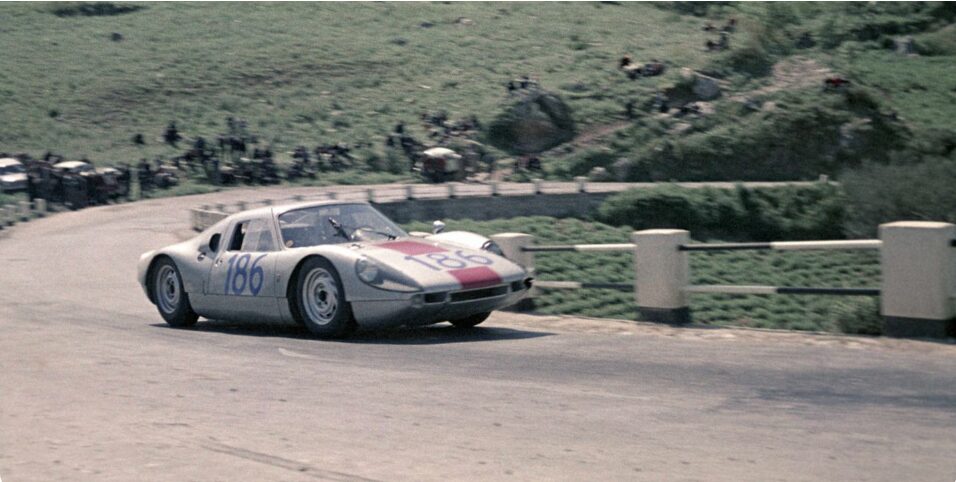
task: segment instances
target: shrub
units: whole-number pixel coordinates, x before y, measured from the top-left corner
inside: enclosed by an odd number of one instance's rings
[[[136,12],[145,8],[144,6],[124,4],[117,4],[110,2],[81,2],[77,3],[64,3],[57,6],[52,11],[54,15],[61,17],[86,16],[113,16]]]
[[[927,220],[956,222],[956,191],[952,188],[956,183],[956,159],[951,158],[933,157],[916,164],[890,165],[868,165],[858,170],[846,173],[841,179],[848,200],[846,230],[850,236],[871,236],[875,234],[877,226],[882,223],[903,220]]]
[[[840,301],[833,306],[833,317],[838,329],[844,333],[850,334],[883,335],[883,323],[879,311],[878,298],[866,298]]]
[[[693,189],[674,186],[632,190],[610,197],[599,209],[598,220],[616,226],[629,226],[634,229],[675,228],[691,230],[696,238],[719,237],[724,239],[771,240],[830,239],[843,237],[844,197],[839,188],[831,185],[814,185],[750,189],[740,186],[734,189]]]

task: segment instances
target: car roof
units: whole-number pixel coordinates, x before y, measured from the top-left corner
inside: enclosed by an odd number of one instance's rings
[[[0,167],[6,167],[18,165],[22,165],[22,163],[18,160],[14,158],[0,158]]]
[[[229,215],[229,218],[249,218],[269,216],[278,216],[287,212],[315,207],[341,205],[350,205],[359,204],[370,205],[366,202],[362,201],[328,200],[317,201],[293,203],[274,206],[268,206],[256,208]]]

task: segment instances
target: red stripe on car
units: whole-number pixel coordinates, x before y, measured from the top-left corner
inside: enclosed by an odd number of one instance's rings
[[[448,250],[434,245],[411,241],[396,241],[394,242],[388,242],[377,246],[380,247],[394,250],[410,256],[414,256],[422,254],[445,252]]]
[[[470,289],[481,288],[499,284],[503,281],[498,274],[492,269],[485,267],[472,267],[468,268],[446,271],[459,281],[463,289]]]

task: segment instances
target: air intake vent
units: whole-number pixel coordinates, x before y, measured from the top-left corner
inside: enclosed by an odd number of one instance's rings
[[[508,291],[508,286],[499,286],[497,287],[451,293],[451,301],[456,302],[467,301],[506,295]]]

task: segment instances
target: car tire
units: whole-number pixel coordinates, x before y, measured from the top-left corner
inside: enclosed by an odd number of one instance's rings
[[[310,258],[302,266],[296,281],[295,302],[297,319],[314,334],[323,338],[341,338],[354,331],[356,325],[352,315],[351,306],[346,300],[342,282],[338,272],[330,262],[322,258]]]
[[[450,323],[457,328],[464,329],[472,328],[482,323],[490,316],[491,312],[486,312],[459,319],[449,320]]]
[[[153,300],[164,320],[172,327],[188,327],[193,325],[198,321],[198,316],[192,309],[188,295],[185,291],[181,275],[175,263],[170,258],[162,258],[157,263],[152,273],[152,281],[151,286]]]

